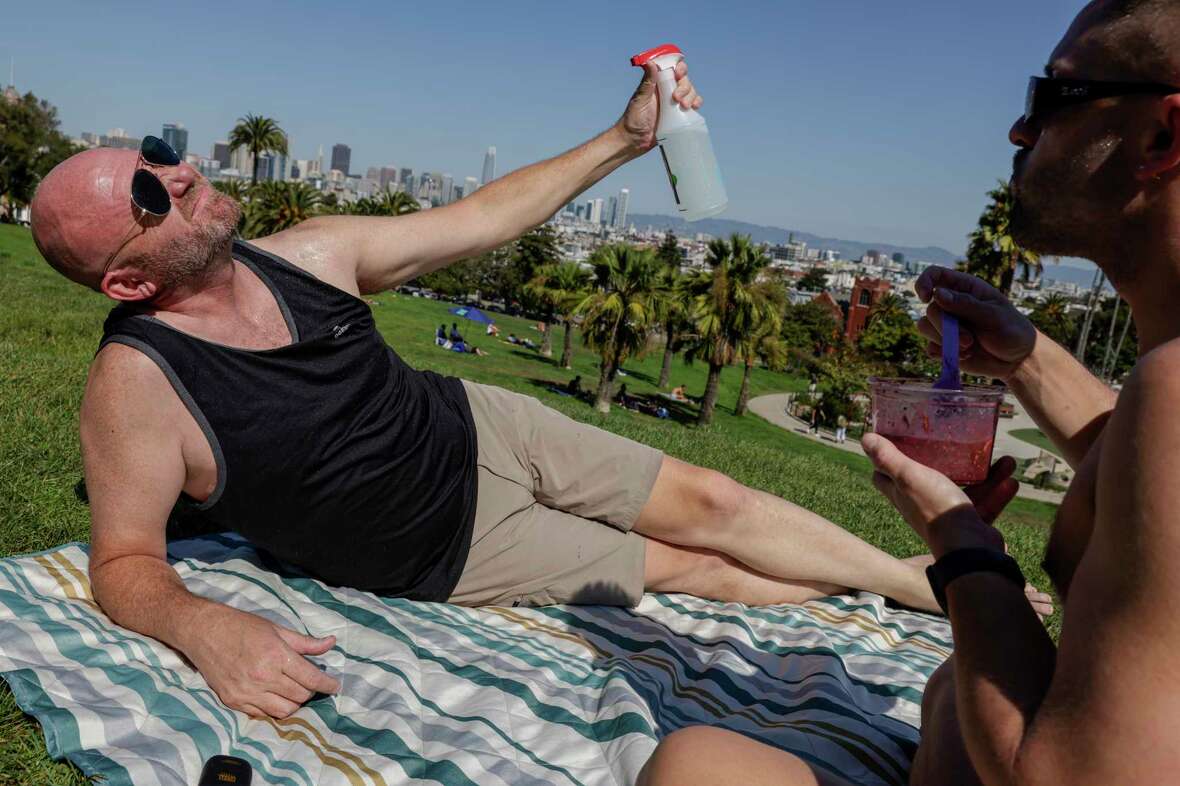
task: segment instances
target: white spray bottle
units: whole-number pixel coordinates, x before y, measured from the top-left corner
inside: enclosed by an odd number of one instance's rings
[[[659,115],[656,136],[680,216],[690,222],[717,215],[727,209],[728,199],[711,143],[706,121],[695,109],[683,109],[672,96],[676,86],[675,67],[685,57],[680,49],[673,44],[665,44],[632,57],[631,65],[641,67],[650,61],[658,67],[657,84],[659,99]]]

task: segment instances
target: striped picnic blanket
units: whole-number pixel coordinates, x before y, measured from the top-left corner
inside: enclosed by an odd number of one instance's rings
[[[227,753],[250,761],[256,784],[311,786],[438,782],[450,785],[529,784],[630,785],[662,735],[693,723],[724,726],[798,755],[860,784],[903,784],[916,743],[921,692],[930,673],[950,652],[949,627],[937,617],[888,610],[878,595],[832,597],[800,606],[753,608],[677,595],[648,594],[637,609],[576,606],[473,609],[395,599],[325,585],[284,569],[236,537],[215,536],[171,543],[169,557],[190,590],[314,636],[336,634],[337,646],[316,661],[343,682],[339,695],[316,697],[286,720],[256,720],[226,709],[196,671],[170,648],[112,624],[91,599],[85,545],[70,544],[46,552],[0,560],[0,671],[22,708],[42,723],[50,756],[70,759],[88,775],[101,774],[111,784],[195,784],[207,757]]]

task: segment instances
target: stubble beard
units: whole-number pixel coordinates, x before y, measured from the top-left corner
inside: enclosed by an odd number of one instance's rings
[[[218,258],[226,251],[234,236],[242,209],[233,198],[212,190],[203,208],[208,214],[203,220],[196,222],[192,231],[184,237],[171,239],[158,253],[157,258],[161,260],[157,268],[163,288],[171,289],[190,287],[197,284],[215,269]]]

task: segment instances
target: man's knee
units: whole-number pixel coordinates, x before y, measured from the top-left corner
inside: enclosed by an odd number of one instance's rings
[[[663,738],[642,770],[636,782],[636,786],[659,786],[665,784],[695,783],[701,777],[702,753],[706,753],[734,733],[708,726],[692,726],[675,731]]]
[[[750,490],[725,474],[712,470],[693,466],[691,480],[688,486],[688,491],[694,504],[708,521],[724,523],[737,518],[748,504]]]

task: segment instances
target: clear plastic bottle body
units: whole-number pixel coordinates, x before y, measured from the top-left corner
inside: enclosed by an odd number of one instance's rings
[[[669,129],[656,138],[680,216],[688,221],[695,221],[716,215],[724,211],[729,203],[717,161],[712,146],[707,126],[701,118],[700,122]]]

